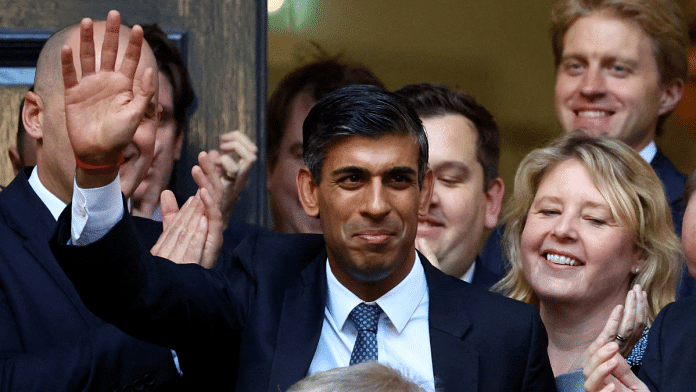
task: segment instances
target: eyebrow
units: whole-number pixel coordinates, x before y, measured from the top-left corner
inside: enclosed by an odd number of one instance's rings
[[[407,175],[417,175],[416,171],[412,168],[407,166],[398,166],[388,170],[385,172],[385,176]]]
[[[446,161],[438,164],[434,166],[432,166],[432,170],[435,171],[448,170],[452,169],[459,170],[468,175],[471,171],[470,167],[462,162],[456,161]]]
[[[360,167],[356,166],[344,166],[346,167],[342,167],[338,168],[331,172],[332,177],[333,176],[338,176],[344,174],[358,174],[358,173],[362,174],[369,173],[369,172],[370,171],[365,168]]]
[[[341,167],[331,172],[331,176],[338,176],[344,174],[367,174],[371,172],[367,169],[362,167],[354,166],[344,166],[346,167]],[[416,171],[412,168],[407,166],[399,166],[388,169],[383,176],[408,175],[416,175]]]

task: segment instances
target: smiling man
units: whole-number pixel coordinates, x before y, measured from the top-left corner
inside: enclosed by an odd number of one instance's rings
[[[555,391],[546,349],[547,338],[535,308],[474,288],[435,269],[414,248],[419,215],[425,214],[432,189],[432,173],[427,169],[428,149],[426,135],[415,112],[397,96],[377,87],[360,85],[336,90],[317,102],[304,121],[304,162],[296,181],[304,212],[320,221],[324,235],[250,235],[221,268],[209,270],[196,265],[181,265],[154,258],[147,250],[117,245],[133,236],[129,218],[118,196],[117,168],[111,160],[99,157],[118,155],[120,142],[134,131],[125,124],[115,132],[97,125],[68,128],[77,157],[105,169],[98,172],[79,167],[75,182],[86,200],[74,199],[72,217],[64,213],[53,246],[57,258],[93,311],[137,337],[170,345],[179,353],[184,378],[204,372],[225,386],[240,391],[282,391],[309,374],[374,359],[408,371],[432,390],[525,391]],[[234,367],[218,372],[196,368],[201,359],[220,356],[234,359]],[[86,203],[88,211],[105,210],[107,219],[80,227],[80,211]],[[92,239],[83,246],[67,246],[86,236]],[[86,89],[80,101],[96,105]],[[103,237],[98,233],[105,224],[111,228]],[[66,66],[66,85],[71,72]],[[113,138],[98,137],[107,133]]]
[[[493,229],[497,223],[504,193],[504,183],[498,175],[498,161],[500,152],[498,128],[491,114],[466,93],[437,85],[425,83],[405,86],[396,92],[414,108],[422,120],[429,142],[429,164],[433,172],[434,182],[433,195],[430,201],[427,215],[419,220],[417,247],[428,259],[445,272],[470,283],[489,288],[502,277],[482,266],[477,255],[484,231]]]
[[[665,186],[677,231],[681,232],[681,197],[685,178],[656,146],[655,138],[661,134],[664,122],[680,101],[688,75],[689,37],[679,7],[671,0],[634,0],[612,1],[561,0],[553,9],[551,34],[556,67],[555,110],[565,132],[581,129],[592,135],[607,134],[617,138],[637,150],[653,167]]]
[[[127,45],[130,29],[123,26],[121,31],[107,31],[105,22],[89,23],[95,42],[81,42],[79,25],[70,26],[55,33],[45,44],[38,58],[34,90],[27,92],[21,119],[28,135],[36,142],[36,167],[24,167],[14,180],[0,195],[0,334],[0,389],[30,391],[52,390],[73,391],[111,390],[139,386],[147,390],[154,389],[169,381],[181,381],[170,349],[132,338],[114,326],[103,321],[89,311],[51,253],[48,242],[57,225],[58,217],[72,198],[76,162],[68,135],[61,67],[61,48],[65,46],[77,51],[90,45],[101,47],[103,42],[120,42],[123,49]],[[142,101],[143,114],[132,122],[134,134],[123,146],[123,163],[120,167],[121,186],[124,193],[131,194],[148,169],[152,156],[157,118],[157,83],[152,83],[153,94]],[[137,51],[140,57],[139,66],[132,69],[137,78],[142,77],[148,67],[156,67],[155,57],[147,44]],[[103,63],[115,62],[121,64],[126,54],[124,49],[111,53]],[[77,65],[77,78],[94,71]],[[117,14],[111,14],[111,27],[121,25]]]

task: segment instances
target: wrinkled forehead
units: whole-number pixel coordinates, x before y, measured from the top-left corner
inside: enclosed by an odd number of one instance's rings
[[[96,71],[100,69],[101,59],[101,51],[104,40],[106,24],[106,21],[97,21],[93,22],[94,30],[95,60]],[[146,41],[143,38],[143,43],[140,61],[137,69],[136,74],[142,74],[147,68],[151,68],[157,72],[157,64],[153,53]],[[81,66],[79,58],[80,50],[80,30],[79,26],[73,32],[67,42],[72,49],[73,55],[73,59],[78,76],[81,77]],[[121,25],[119,32],[119,44],[115,69],[119,69],[124,57],[125,51],[128,45],[131,28]]]

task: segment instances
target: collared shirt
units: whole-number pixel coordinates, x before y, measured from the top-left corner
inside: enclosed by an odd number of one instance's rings
[[[466,281],[464,282],[470,283],[472,282],[476,264],[476,259],[469,268],[461,278],[461,280]]]
[[[434,382],[428,320],[429,296],[424,270],[417,253],[416,259],[411,271],[397,286],[372,303],[377,303],[383,311],[378,324],[377,337],[379,362],[391,365],[413,379],[427,383],[429,389],[434,391]],[[309,369],[308,375],[321,371],[349,365],[351,353],[357,337],[357,330],[348,317],[353,308],[363,301],[339,282],[334,275],[327,260],[326,268],[328,291],[322,330],[319,342]]]
[[[34,167],[28,180],[29,184],[34,191],[51,213],[56,221],[67,205],[61,200],[44,187],[39,178],[37,168]]]
[[[657,153],[657,147],[655,141],[653,140],[645,147],[639,152],[639,154],[646,162],[651,163]]]

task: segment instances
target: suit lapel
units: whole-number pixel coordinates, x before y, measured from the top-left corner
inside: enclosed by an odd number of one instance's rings
[[[49,241],[56,229],[57,223],[48,209],[31,187],[28,181],[28,177],[31,168],[24,168],[7,188],[0,193],[0,210],[7,225],[10,229],[23,239],[22,246],[43,268],[63,291],[86,321],[95,317],[87,314],[76,290],[56,261],[49,247]],[[6,254],[6,258],[22,262],[31,262],[28,258],[15,254]],[[1,248],[4,253],[12,248],[11,244],[7,244]]]
[[[324,311],[326,304],[327,288],[325,263],[326,259],[326,253],[322,252],[312,263],[302,270],[298,278],[285,292],[278,331],[276,349],[273,360],[269,387],[269,391],[286,390],[294,383],[305,377],[315,353],[320,337],[323,324]]]
[[[462,290],[458,290],[453,278],[446,275],[432,266],[424,256],[420,255],[424,267],[429,293],[429,324],[430,340],[433,369],[437,389],[450,391],[454,390],[477,391],[478,385],[479,364],[478,353],[466,342],[466,336],[472,324],[468,314],[464,296]]]

